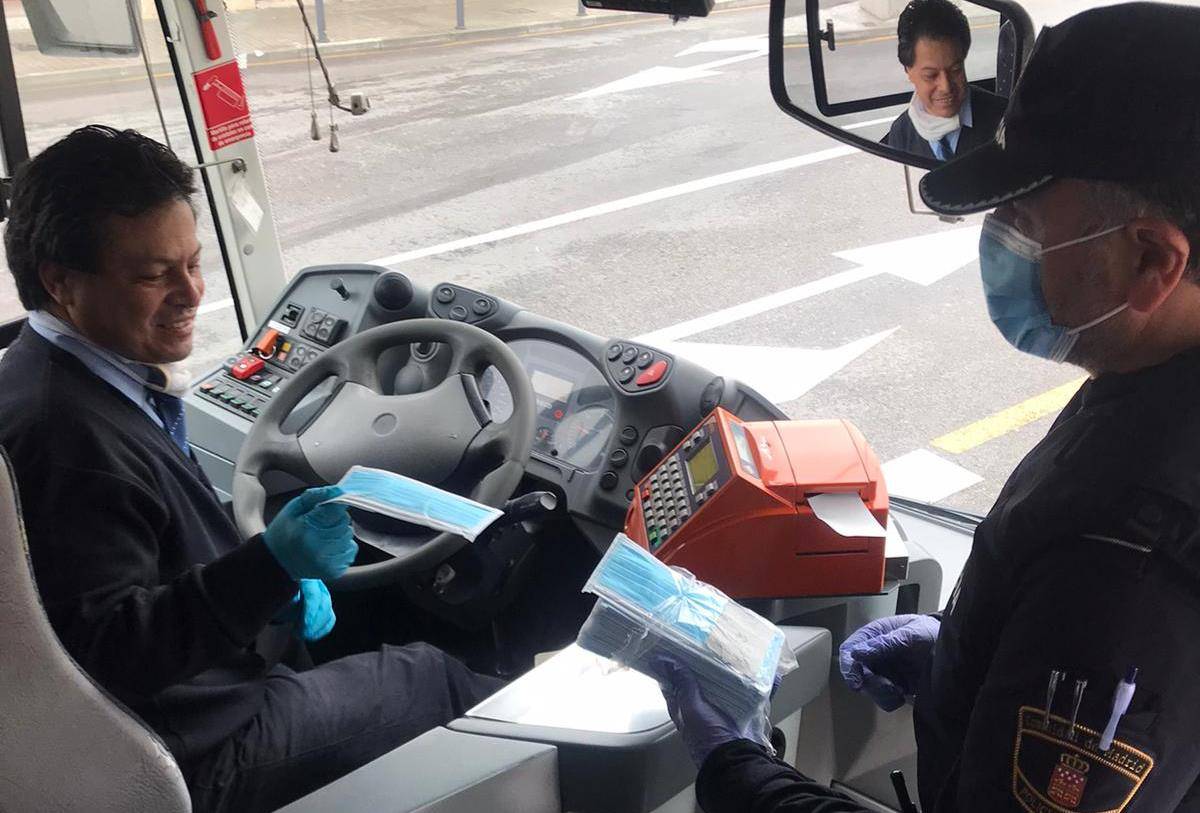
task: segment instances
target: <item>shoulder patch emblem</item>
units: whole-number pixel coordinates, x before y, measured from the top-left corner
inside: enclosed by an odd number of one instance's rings
[[[1154,757],[1115,739],[1107,752],[1099,749],[1100,732],[1077,724],[1072,738],[1070,720],[1024,705],[1019,711],[1013,758],[1013,794],[1023,810],[1029,813],[1120,813],[1130,802],[1154,766]]]

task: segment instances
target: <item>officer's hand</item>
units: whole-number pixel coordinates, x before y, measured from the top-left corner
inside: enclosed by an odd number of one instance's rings
[[[281,566],[294,580],[311,579],[332,580],[342,575],[354,560],[357,549],[347,508],[341,504],[320,504],[341,494],[336,485],[308,490],[288,502],[266,529],[263,540]]]
[[[887,711],[894,711],[903,705],[906,698],[915,694],[916,687],[939,632],[941,622],[932,616],[911,614],[883,618],[865,625],[848,638],[840,647],[839,664],[844,681],[854,691],[866,691],[880,707]]]
[[[675,723],[695,764],[700,768],[711,752],[722,744],[744,737],[740,730],[749,726],[740,726],[722,711],[711,705],[703,696],[693,674],[684,666],[668,655],[659,654],[652,656],[649,667],[660,684],[671,718]]]

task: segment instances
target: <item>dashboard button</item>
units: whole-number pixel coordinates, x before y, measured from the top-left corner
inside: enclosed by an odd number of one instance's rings
[[[627,347],[622,354],[621,359],[623,363],[628,364],[632,363],[639,355],[639,349],[635,347]]]
[[[654,354],[648,351],[644,351],[638,355],[636,359],[636,366],[640,369],[644,369],[650,365],[654,359]]]
[[[486,298],[480,297],[473,302],[472,308],[475,314],[482,316],[486,315],[492,311],[492,302]]]
[[[621,430],[620,439],[623,444],[628,446],[638,442],[639,434],[636,428],[632,426],[626,426]]]
[[[607,360],[614,362],[620,358],[624,348],[622,344],[618,343],[614,343],[609,346],[607,352]]]
[[[447,304],[453,301],[456,297],[456,290],[450,286],[445,285],[438,288],[435,295],[437,301],[443,304]]]
[[[619,372],[617,377],[621,384],[627,384],[634,378],[635,370],[629,366],[624,366]]]
[[[619,482],[619,478],[615,471],[605,471],[600,478],[600,487],[606,490],[611,490],[615,488]]]
[[[628,461],[628,452],[622,448],[617,448],[611,452],[609,459],[611,464],[617,468],[623,467]]]
[[[665,374],[668,366],[666,360],[660,360],[655,362],[641,373],[637,378],[636,385],[640,387],[645,387],[653,385],[659,382]]]
[[[249,356],[244,356],[237,361],[233,366],[230,373],[235,379],[244,380],[260,372],[265,366],[264,361],[260,358]]]
[[[465,306],[459,305],[455,305],[450,309],[449,314],[450,318],[459,321],[467,320],[468,312]]]

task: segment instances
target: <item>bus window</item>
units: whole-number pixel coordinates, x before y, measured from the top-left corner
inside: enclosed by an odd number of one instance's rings
[[[23,3],[4,3],[4,8],[30,155],[34,155],[77,127],[92,123],[135,129],[161,141],[165,138],[140,51],[114,48],[91,53],[70,51],[47,42],[44,28],[37,21],[37,14],[45,15],[45,2],[37,3],[34,18],[28,17]],[[191,363],[197,372],[220,361],[237,347],[241,338],[208,202],[202,191],[194,197],[206,292],[196,324],[195,348]],[[146,6],[141,26],[171,145],[185,161],[195,162],[195,154],[168,61],[161,29],[152,3]],[[97,15],[62,17],[58,38],[73,42],[118,41],[121,31],[111,28],[96,33],[82,25]],[[24,315],[10,274],[0,259],[0,323]],[[108,4],[119,21],[127,14],[124,0],[108,0],[104,3],[88,3],[88,9]],[[66,28],[72,21],[79,24],[77,31]],[[68,3],[68,8],[84,5]]]

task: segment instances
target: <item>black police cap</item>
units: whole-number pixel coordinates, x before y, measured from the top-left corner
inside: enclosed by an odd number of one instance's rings
[[[1121,181],[1152,181],[1200,171],[1200,9],[1170,4],[1138,2],[1086,11],[1040,33],[993,141],[929,172],[920,183],[921,198],[936,212],[953,215],[983,211],[1028,194],[1057,178]]]

